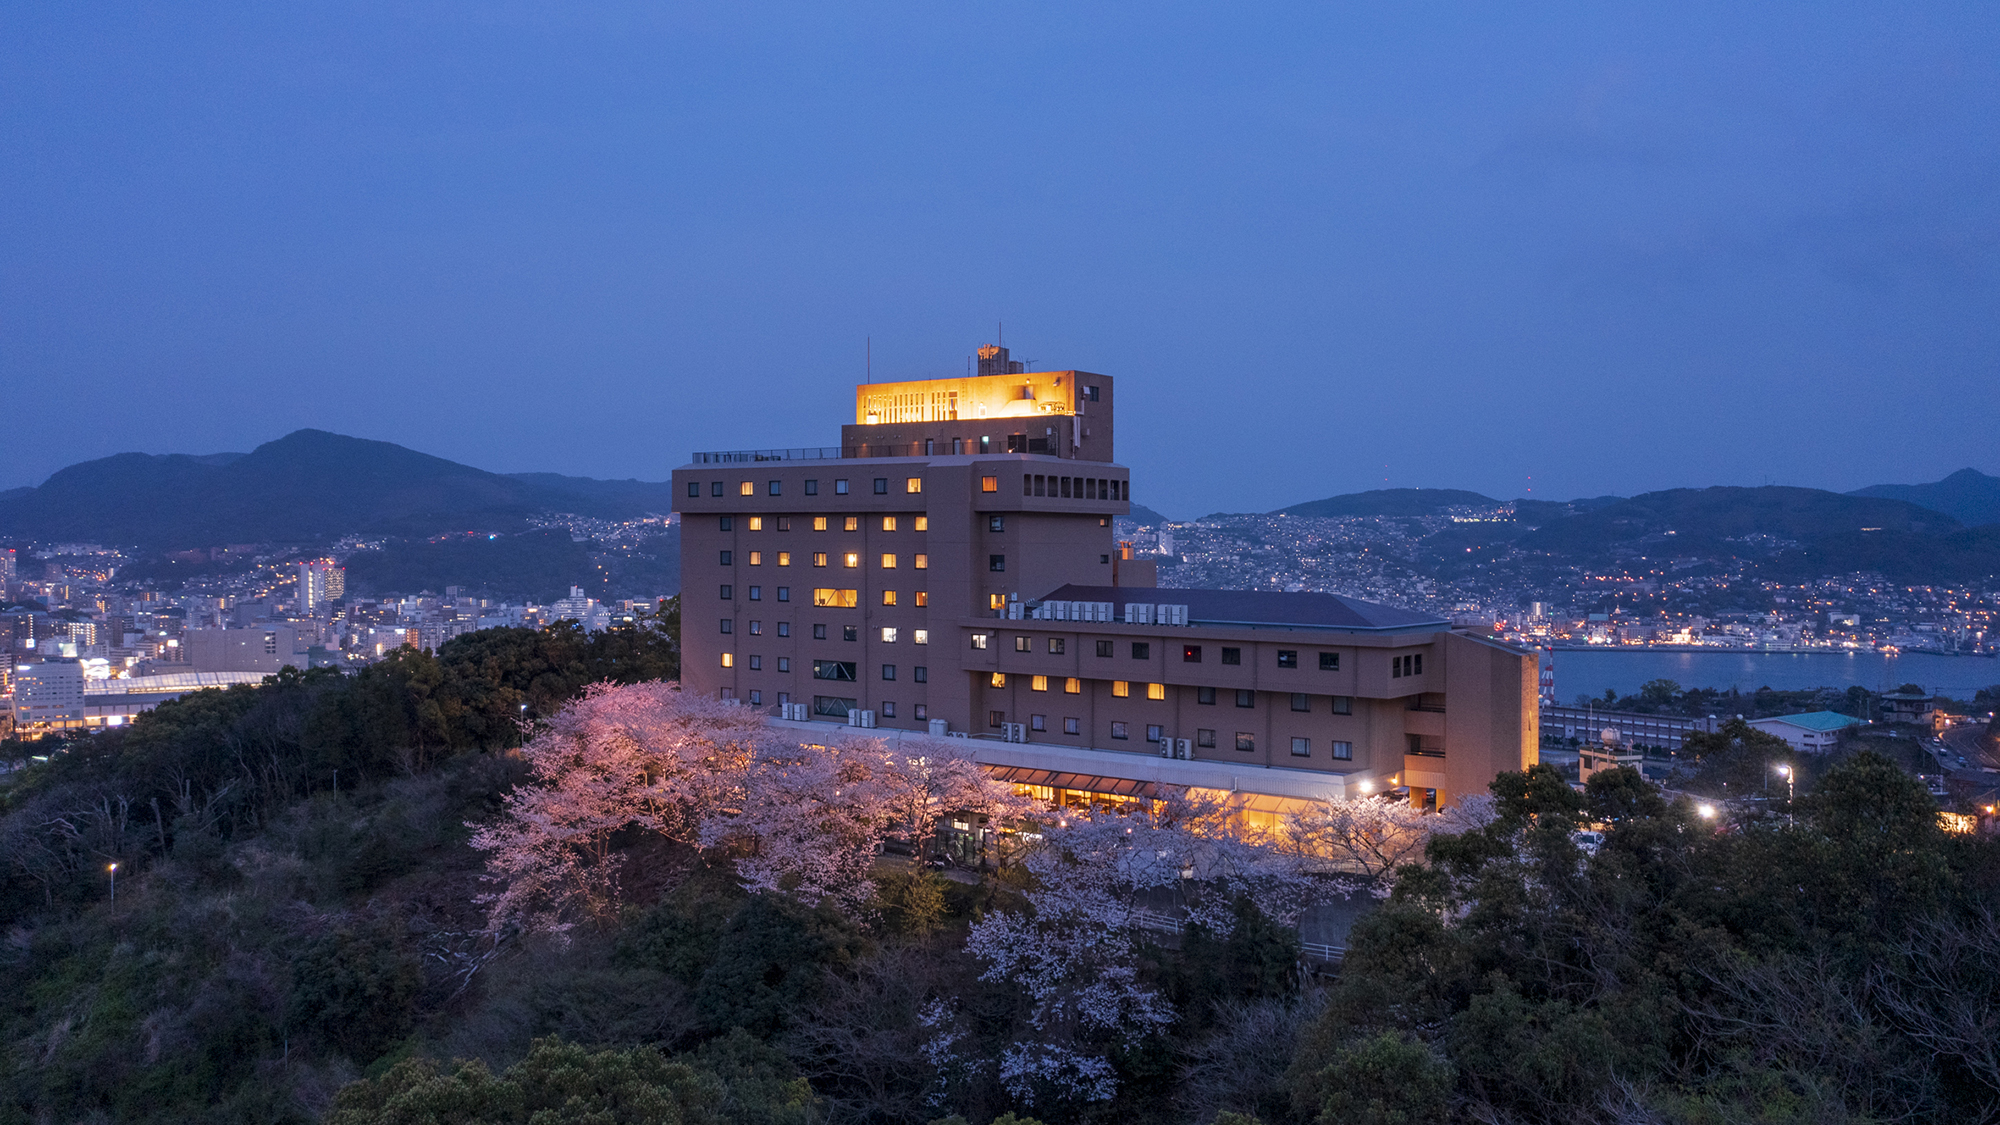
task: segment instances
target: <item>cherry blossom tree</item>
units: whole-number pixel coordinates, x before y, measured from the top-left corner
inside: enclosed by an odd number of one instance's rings
[[[743,772],[740,801],[735,809],[714,809],[701,825],[700,842],[705,848],[737,843],[745,851],[734,862],[745,889],[760,893],[782,891],[811,906],[829,898],[844,912],[855,914],[873,893],[867,877],[877,855],[889,815],[882,746],[869,740],[842,740],[827,743],[772,744],[761,747]]]
[[[506,796],[502,817],[487,825],[473,824],[472,846],[488,854],[488,877],[500,889],[479,899],[489,905],[489,928],[517,927],[563,933],[583,920],[609,917],[618,910],[620,857],[612,847],[615,835],[632,827],[693,844],[713,810],[740,799],[743,773],[768,735],[760,717],[746,710],[684,696],[674,684],[654,682],[631,685],[596,684],[533,732],[520,751],[530,765],[531,779]]]
[[[1015,983],[1031,1000],[1028,1035],[1005,1049],[998,1072],[1008,1092],[1030,1106],[1041,1100],[1103,1101],[1114,1095],[1117,1081],[1107,1054],[1113,1045],[1131,1046],[1177,1019],[1171,1004],[1138,978],[1138,930],[1195,923],[1225,937],[1234,927],[1233,903],[1245,896],[1273,920],[1289,924],[1327,888],[1309,872],[1310,859],[1245,831],[1227,800],[1169,789],[1149,809],[1126,814],[1067,812],[1055,815],[1023,862],[1034,879],[1027,912],[998,911],[973,924],[967,948],[987,965],[982,979]]]
[[[1386,897],[1393,888],[1397,868],[1424,860],[1426,844],[1435,835],[1460,833],[1481,827],[1495,817],[1492,797],[1482,794],[1465,798],[1446,810],[1430,812],[1387,797],[1323,798],[1306,809],[1288,814],[1277,836],[1284,847],[1300,855],[1320,858],[1340,871],[1365,877],[1376,897]]]
[[[882,745],[884,768],[880,773],[891,832],[906,839],[919,859],[927,855],[940,817],[955,812],[966,812],[999,820],[1028,815],[1036,809],[1032,802],[1014,795],[1013,787],[994,780],[962,745],[935,738]]]

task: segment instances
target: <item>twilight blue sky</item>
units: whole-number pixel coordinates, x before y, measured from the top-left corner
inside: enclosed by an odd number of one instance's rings
[[[1993,5],[1776,3],[872,4],[354,3],[60,4],[31,1],[0,8],[0,397],[10,413],[0,487],[34,483],[64,464],[117,451],[241,451],[305,425],[389,440],[487,468],[662,479],[690,450],[833,442],[872,337],[877,379],[953,374],[1002,319],[1015,357],[1119,377],[1122,445],[1138,498],[1177,515],[1257,509],[1388,483],[1557,498],[1688,485],[1786,483],[1843,489],[2000,468],[2000,22]]]

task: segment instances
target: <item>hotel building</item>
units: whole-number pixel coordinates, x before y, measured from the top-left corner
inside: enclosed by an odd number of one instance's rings
[[[1001,348],[984,348],[974,377],[860,386],[839,447],[700,453],[673,474],[682,539],[683,687],[756,707],[780,722],[823,723],[973,737],[978,758],[1004,777],[1069,801],[1137,799],[1159,783],[1229,790],[1251,811],[1278,812],[1306,798],[1404,790],[1415,804],[1443,805],[1537,759],[1537,666],[1534,654],[1454,629],[1434,616],[1327,594],[1154,589],[1152,566],[1119,557],[1112,520],[1129,512],[1129,470],[1113,461],[1114,380],[1084,371],[1024,372]]]

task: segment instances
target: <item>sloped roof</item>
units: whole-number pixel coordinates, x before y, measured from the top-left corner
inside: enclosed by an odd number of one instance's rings
[[[1863,720],[1850,716],[1828,711],[1815,712],[1775,717],[1757,721],[1764,722],[1780,722],[1818,732],[1834,731],[1848,726],[1861,724]]]
[[[1449,622],[1432,615],[1331,594],[1071,585],[1049,592],[1042,600],[1110,602],[1122,608],[1125,603],[1177,604],[1188,605],[1190,625],[1243,626],[1266,628],[1321,629],[1375,632],[1427,631],[1448,628]]]

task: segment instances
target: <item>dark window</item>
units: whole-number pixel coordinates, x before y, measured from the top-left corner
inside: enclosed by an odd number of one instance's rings
[[[1147,642],[1133,642],[1131,645],[1131,654],[1133,659],[1150,659],[1150,644]]]
[[[1100,564],[1110,563],[1110,554],[1100,554]]]
[[[1064,733],[1068,735],[1076,735],[1080,734],[1080,719],[1075,717],[1066,717],[1064,720]]]
[[[1235,705],[1240,708],[1253,708],[1255,701],[1255,692],[1251,690],[1236,690],[1235,695]]]
[[[927,682],[927,666],[913,666],[913,678],[914,682],[921,683]]]
[[[711,495],[714,497],[721,497],[724,493],[724,482],[718,481],[711,483]]]
[[[1030,652],[1030,638],[1018,635],[1014,638],[1015,642],[1014,647],[1016,652]]]
[[[1151,725],[1149,724],[1146,729],[1146,741],[1153,743],[1157,743],[1163,741],[1163,727],[1159,725]]]
[[[728,550],[719,551],[719,559],[720,565],[726,566],[733,565],[733,552]]]
[[[780,532],[789,532],[791,528],[790,516],[779,516],[776,522],[776,530]]]
[[[1183,662],[1198,663],[1202,662],[1202,648],[1198,645],[1184,645]]]
[[[782,494],[781,489],[781,482],[777,480],[770,480],[767,486],[767,494],[773,496],[778,496]]]
[[[749,600],[756,601],[761,600],[761,586],[753,585],[748,587]]]
[[[779,622],[777,625],[777,635],[781,637],[788,637],[790,634],[788,622]]]
[[[1006,563],[1005,556],[1001,554],[989,555],[989,571],[994,572],[1004,572],[1006,568]]]
[[[896,717],[896,704],[892,701],[885,701],[880,704],[882,716],[886,718],[892,718]]]
[[[1128,740],[1128,728],[1126,722],[1114,721],[1110,725],[1110,737],[1115,740]]]
[[[729,516],[723,516],[719,518],[719,530],[724,531],[733,531],[733,517]]]
[[[1095,402],[1100,401],[1100,388],[1096,385],[1085,387],[1085,397],[1087,401]]]
[[[1352,760],[1352,743],[1347,741],[1333,741],[1331,745],[1332,757],[1337,760]]]
[[[762,622],[753,620],[749,622],[749,633],[754,636],[762,634]]]
[[[915,720],[920,721],[927,721],[927,706],[923,704],[917,704],[914,708],[913,715]]]
[[[994,710],[989,712],[989,727],[994,728],[998,728],[1002,727],[1005,721],[1005,715],[1003,711]]]
[[[1319,669],[1329,671],[1339,671],[1339,654],[1335,652],[1320,652],[1319,657]]]
[[[720,622],[720,633],[725,634],[733,634],[733,619],[727,618],[723,618]]]
[[[1197,732],[1196,745],[1202,748],[1214,748],[1216,744],[1216,732],[1211,729],[1198,728]]]
[[[1056,637],[1048,637],[1047,649],[1050,654],[1064,654],[1066,647],[1066,638]]]
[[[844,641],[852,642],[858,640],[858,626],[852,625],[844,625],[842,628]]]
[[[786,657],[779,657],[777,663],[777,670],[782,673],[791,671],[790,658]]]
[[[873,490],[875,494],[882,495],[886,495],[888,491],[888,478],[874,478],[873,483]]]
[[[989,517],[989,532],[1004,532],[1005,528],[1005,517],[1000,515],[994,515]]]
[[[1296,650],[1278,650],[1276,655],[1277,659],[1277,666],[1281,668],[1298,668],[1298,654]]]
[[[883,681],[896,681],[896,666],[893,664],[885,664],[880,667]]]
[[[824,624],[814,624],[812,628],[812,633],[813,639],[818,639],[823,640],[827,638],[827,626]]]
[[[836,495],[845,495],[849,493],[849,481],[844,478],[837,478],[834,483],[834,491]]]
[[[1311,696],[1305,693],[1291,693],[1291,710],[1297,712],[1309,712],[1311,708]]]
[[[1334,714],[1345,715],[1352,715],[1353,697],[1341,696],[1332,696],[1332,710]]]
[[[818,479],[809,479],[804,482],[804,494],[810,496],[818,494]]]
[[[814,660],[813,673],[815,679],[852,682],[857,680],[856,663],[849,661]]]
[[[687,487],[687,495],[691,498],[697,498],[699,495],[699,482],[693,481],[689,481]]]
[[[727,583],[720,586],[720,595],[721,600],[733,600],[733,587]]]
[[[1041,714],[1033,714],[1030,718],[1030,729],[1038,732],[1046,730],[1046,716]]]
[[[776,588],[776,600],[780,602],[789,602],[789,587],[780,586]]]
[[[1302,757],[1310,757],[1311,752],[1310,739],[1301,737],[1292,737],[1291,742],[1291,755]]]
[[[851,698],[843,698],[814,696],[813,714],[824,717],[835,717],[845,719],[850,711],[858,707],[858,701]]]
[[[1221,652],[1221,663],[1225,665],[1241,665],[1241,648],[1229,647],[1222,647]]]
[[[749,702],[753,705],[761,705],[762,701],[762,695],[761,691],[752,689],[749,693]]]
[[[1096,643],[1096,656],[1107,658],[1114,656],[1114,642],[1109,640],[1098,640]]]
[[[1212,687],[1197,687],[1197,703],[1202,704],[1213,705],[1216,701],[1216,689]]]
[[[1400,678],[1403,676],[1404,664],[1404,658],[1400,656],[1392,657],[1392,663],[1391,672],[1392,678]]]
[[[760,655],[752,655],[748,657],[750,670],[762,670],[762,659]]]
[[[1412,655],[1413,666],[1411,675],[1421,675],[1423,672],[1423,657],[1421,653]]]
[[[1252,732],[1237,732],[1235,747],[1238,751],[1249,752],[1255,752],[1255,738]]]

